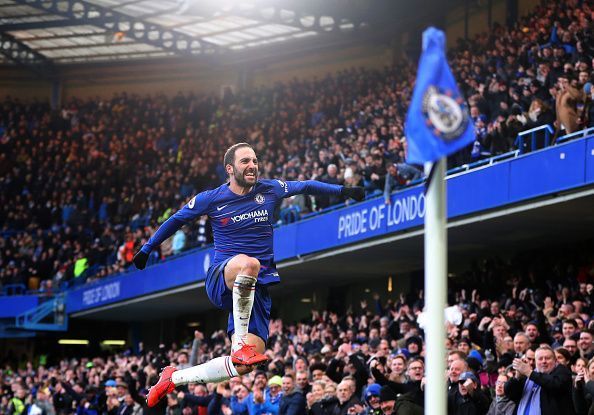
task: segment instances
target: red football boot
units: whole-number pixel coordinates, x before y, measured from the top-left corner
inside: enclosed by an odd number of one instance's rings
[[[148,407],[153,407],[170,393],[174,391],[175,386],[171,379],[172,373],[178,370],[172,366],[167,366],[161,371],[159,381],[152,387],[150,389],[146,398]]]
[[[242,347],[231,354],[232,362],[234,364],[248,366],[254,366],[265,362],[269,359],[266,355],[255,352],[255,345],[243,344]]]

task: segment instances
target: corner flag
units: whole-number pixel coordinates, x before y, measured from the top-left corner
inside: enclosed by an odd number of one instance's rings
[[[423,52],[420,59],[415,87],[406,120],[405,129],[408,145],[407,163],[418,164],[435,161],[457,151],[475,141],[474,125],[469,115],[464,98],[460,95],[456,82],[448,65],[445,53],[445,32],[429,26],[423,33]]]

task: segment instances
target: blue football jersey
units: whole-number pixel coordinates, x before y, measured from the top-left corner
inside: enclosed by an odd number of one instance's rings
[[[202,192],[193,197],[186,205],[171,217],[186,224],[203,215],[208,215],[211,220],[214,240],[215,256],[213,263],[217,264],[238,254],[244,254],[258,259],[262,267],[259,278],[260,285],[280,282],[275,266],[273,250],[273,213],[283,198],[299,194],[321,194],[340,195],[342,186],[329,184],[311,180],[304,182],[260,179],[247,195],[237,195],[230,190],[228,184],[224,184],[215,189]],[[156,232],[147,245],[154,246],[163,241],[153,240],[159,232]]]

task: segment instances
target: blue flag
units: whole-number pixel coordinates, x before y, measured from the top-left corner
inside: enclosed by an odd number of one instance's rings
[[[473,142],[475,138],[474,126],[464,99],[460,94],[445,55],[445,34],[436,28],[430,27],[423,32],[423,50],[418,69],[416,82],[406,120],[405,130],[408,146],[408,152],[406,158],[407,163],[418,164],[435,161],[457,151]]]

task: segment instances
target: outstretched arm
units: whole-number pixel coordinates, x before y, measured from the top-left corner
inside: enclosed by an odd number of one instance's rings
[[[163,223],[134,257],[133,262],[138,269],[145,269],[150,252],[164,241],[170,237],[185,224],[202,215],[207,211],[210,200],[210,192],[206,191],[199,194],[193,198],[181,209]]]
[[[338,196],[340,195],[346,198],[352,198],[356,200],[363,200],[365,195],[362,187],[347,187],[339,185],[330,184],[314,180],[298,181],[290,181],[284,182],[280,180],[277,180],[279,186],[277,191],[281,197],[289,197],[297,194],[320,195],[331,195]]]

